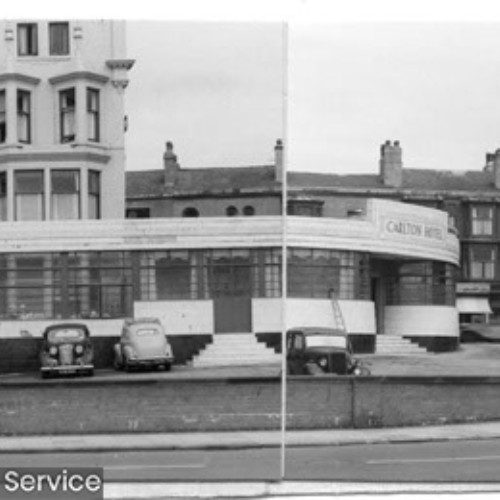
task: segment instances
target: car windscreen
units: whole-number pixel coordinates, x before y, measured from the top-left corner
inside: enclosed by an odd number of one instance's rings
[[[62,329],[51,330],[48,334],[48,339],[53,342],[74,342],[83,341],[85,338],[85,334],[82,329],[74,328],[66,328]]]
[[[345,349],[347,346],[347,338],[342,336],[322,335],[311,335],[306,337],[306,347],[327,347],[340,348]]]
[[[141,328],[135,330],[135,335],[142,337],[149,337],[154,336],[161,335],[161,333],[158,329],[152,328]]]

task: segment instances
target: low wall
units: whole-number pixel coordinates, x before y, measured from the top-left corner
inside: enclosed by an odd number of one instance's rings
[[[278,429],[280,425],[281,389],[280,381],[278,377],[262,378],[254,377],[226,379],[123,379],[118,380],[86,379],[49,380],[36,382],[4,381],[0,384],[0,434],[7,435],[111,433],[130,432],[164,432]],[[352,427],[365,428],[452,423],[500,419],[500,408],[496,399],[500,388],[500,378],[428,377],[370,377],[362,378],[325,376],[321,377],[290,377],[287,386],[287,424],[289,429],[345,428]]]

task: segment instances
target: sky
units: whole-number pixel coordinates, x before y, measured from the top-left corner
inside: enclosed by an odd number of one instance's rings
[[[241,166],[269,164],[273,159],[275,141],[283,136],[283,118],[284,32],[281,23],[161,22],[133,21],[127,22],[127,52],[136,62],[129,74],[130,82],[125,95],[129,126],[126,138],[127,150],[127,170],[137,170],[161,168],[165,142],[172,141],[181,167]]]
[[[85,1],[86,13],[71,10],[70,18],[127,18],[128,57],[136,59],[126,94],[126,110],[130,121],[126,139],[129,170],[161,168],[165,141],[172,141],[182,168],[271,164],[275,140],[284,138],[288,170],[341,173],[378,171],[379,147],[385,140],[399,140],[403,149],[403,160],[405,167],[479,171],[484,165],[485,154],[500,147],[500,9],[494,0],[424,0],[414,1],[388,0],[279,0],[225,1],[167,0],[161,3],[145,0],[131,12],[127,3],[117,11],[113,2],[101,2],[91,8],[93,0]],[[67,18],[68,2],[50,0],[30,4],[30,16],[46,17],[54,4],[58,18]],[[284,37],[283,21],[289,24]]]
[[[138,62],[130,73],[130,82],[126,97],[130,126],[127,136],[128,170],[160,168],[164,143],[171,139],[182,167],[239,166],[264,164],[272,162],[275,139],[286,136],[288,170],[342,173],[378,171],[379,147],[385,140],[399,140],[403,149],[403,162],[406,167],[460,170],[480,170],[484,165],[485,153],[500,148],[500,23],[402,23],[289,23],[286,36],[282,25],[269,23],[149,22],[130,21],[128,25],[128,54]]]

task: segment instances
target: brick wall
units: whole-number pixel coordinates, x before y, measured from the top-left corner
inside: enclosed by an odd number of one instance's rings
[[[62,381],[53,380],[34,382],[3,381],[0,385],[0,434],[8,435],[134,432],[167,432],[229,430],[277,429],[280,425],[281,391],[279,378],[185,379],[157,379],[129,380],[69,379]],[[351,427],[362,428],[495,420],[500,418],[500,408],[497,397],[500,387],[500,378],[371,377],[367,378],[326,377],[294,377],[287,381],[287,421],[290,429],[342,428]]]

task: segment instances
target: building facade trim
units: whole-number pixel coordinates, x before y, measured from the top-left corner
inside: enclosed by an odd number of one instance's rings
[[[20,73],[14,72],[12,73],[6,73],[0,74],[0,83],[9,81],[13,81],[17,82],[24,83],[31,85],[38,85],[42,79]]]
[[[100,84],[104,84],[109,81],[109,77],[98,73],[87,71],[75,71],[73,72],[67,73],[59,75],[49,78],[49,82],[54,85],[71,81],[82,79],[95,82]]]
[[[57,152],[30,152],[10,153],[0,154],[0,164],[14,163],[37,162],[87,162],[103,164],[109,163],[110,155],[103,153],[84,151],[79,151]]]

